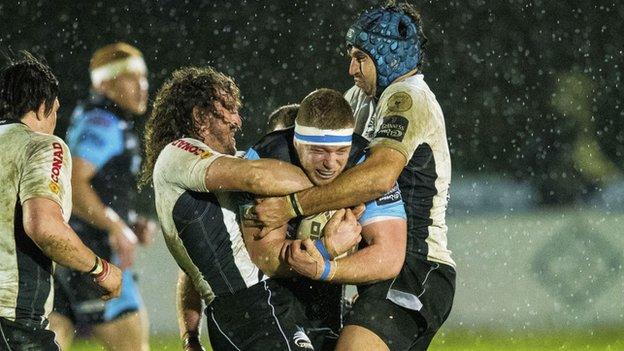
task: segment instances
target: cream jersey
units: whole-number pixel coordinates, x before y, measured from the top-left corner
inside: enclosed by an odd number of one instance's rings
[[[177,140],[169,144],[161,151],[154,168],[153,178],[157,213],[160,220],[168,249],[180,267],[188,276],[204,300],[208,303],[216,296],[230,295],[254,285],[266,278],[252,261],[246,249],[236,215],[238,211],[238,203],[235,198],[236,193],[223,191],[208,191],[205,176],[207,170],[216,159],[231,156],[218,153],[196,139],[186,138]]]
[[[424,81],[423,75],[418,74],[394,82],[384,90],[378,101],[366,95],[359,87],[355,86],[346,92],[345,97],[353,109],[356,120],[356,132],[371,140],[371,147],[382,146],[396,150],[405,156],[406,165],[398,180],[399,185],[406,207],[408,222],[408,253],[416,254],[428,260],[442,263],[455,267],[455,263],[451,257],[451,251],[447,249],[447,229],[445,218],[451,174],[451,160],[446,135],[444,116],[435,96]]]
[[[22,206],[27,200],[35,198],[45,198],[53,201],[60,207],[65,221],[69,219],[71,212],[71,156],[68,148],[62,140],[55,136],[34,132],[27,126],[18,121],[0,119],[0,165],[0,178],[2,182],[0,193],[0,317],[28,326],[38,328],[47,327],[47,318],[52,309],[53,295],[53,276],[54,262],[44,254],[25,232],[23,227]]]

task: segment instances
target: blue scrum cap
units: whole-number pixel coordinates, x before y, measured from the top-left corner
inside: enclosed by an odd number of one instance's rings
[[[374,61],[377,72],[377,96],[397,78],[415,69],[422,59],[422,47],[423,41],[420,37],[418,25],[406,14],[402,10],[394,8],[380,8],[365,11],[351,27],[346,34],[346,40],[347,44],[358,48],[367,53]]]

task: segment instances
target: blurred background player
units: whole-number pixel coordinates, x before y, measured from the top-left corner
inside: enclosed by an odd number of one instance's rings
[[[71,197],[72,191],[70,179],[72,164],[69,150],[61,139],[53,135],[57,120],[57,111],[59,107],[57,79],[48,67],[27,53],[23,53],[24,57],[16,62],[10,62],[0,73],[0,147],[3,151],[0,155],[0,180],[3,184],[0,193],[0,350],[58,350],[53,333],[48,330],[48,318],[51,308],[53,292],[52,274],[56,262],[89,276],[86,283],[94,288],[93,279],[103,290],[105,299],[118,296],[121,285],[121,271],[97,256],[84,245],[67,223],[71,213]]]
[[[266,134],[274,131],[283,129],[294,126],[295,120],[298,112],[299,104],[288,104],[280,107],[271,113],[268,118],[267,123],[267,127]]]
[[[74,211],[70,224],[86,244],[98,254],[119,264],[124,271],[124,280],[121,296],[104,304],[95,299],[98,293],[83,284],[85,276],[79,272],[63,269],[58,269],[54,310],[51,319],[51,327],[57,333],[60,344],[65,349],[71,345],[75,326],[92,327],[93,335],[112,350],[148,350],[148,320],[131,267],[134,260],[137,242],[146,243],[150,241],[155,229],[155,224],[139,216],[134,212],[136,196],[136,176],[141,162],[138,138],[133,130],[133,120],[145,113],[147,105],[147,69],[141,53],[137,48],[125,43],[114,43],[98,49],[91,58],[90,69],[92,92],[87,102],[79,104],[74,111],[66,138],[72,153],[74,166],[72,177]]]

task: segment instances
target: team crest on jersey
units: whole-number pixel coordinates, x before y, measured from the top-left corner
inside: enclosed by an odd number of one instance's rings
[[[412,101],[411,97],[408,93],[402,92],[397,92],[390,96],[388,103],[388,110],[391,112],[404,112],[410,109],[412,105]]]
[[[402,116],[394,115],[393,116],[385,117],[381,126],[379,130],[376,135],[377,138],[386,138],[395,140],[399,142],[402,142],[407,130],[409,123],[408,119]]]
[[[302,328],[298,327],[298,330],[294,333],[293,340],[296,346],[306,349],[314,350],[314,349],[311,342],[309,338],[305,332]]]
[[[55,181],[50,181],[49,186],[50,189],[53,193],[58,195],[60,191],[60,187],[59,184],[54,182]]]

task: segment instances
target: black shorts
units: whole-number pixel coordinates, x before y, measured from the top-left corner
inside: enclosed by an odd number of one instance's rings
[[[98,324],[109,322],[138,311],[143,306],[134,274],[129,270],[123,270],[121,293],[119,297],[106,301],[101,300],[102,290],[94,283],[89,275],[60,266],[56,266],[55,277],[54,311],[70,319],[75,325],[88,328]]]
[[[299,277],[276,279],[275,281],[292,292],[293,296],[298,300],[303,307],[306,318],[309,324],[304,325],[306,333],[310,338],[314,346],[317,351],[334,351],[342,324],[342,306],[343,286],[314,280],[298,276]]]
[[[452,267],[434,262],[425,261],[408,255],[401,273],[394,279],[366,286],[358,287],[359,296],[347,317],[345,325],[356,325],[364,327],[378,335],[392,351],[397,350],[426,350],[435,334],[450,314],[455,290],[455,271]]]
[[[208,332],[212,348],[219,351],[230,350],[256,350],[260,351],[271,350],[314,350],[312,345],[302,326],[307,323],[302,307],[289,290],[269,279],[229,296],[217,297],[206,309]]]
[[[52,331],[41,328],[34,328],[25,326],[0,317],[0,351],[7,351],[9,350],[14,351],[29,350],[46,351],[59,351],[60,347],[55,343],[55,335]]]

